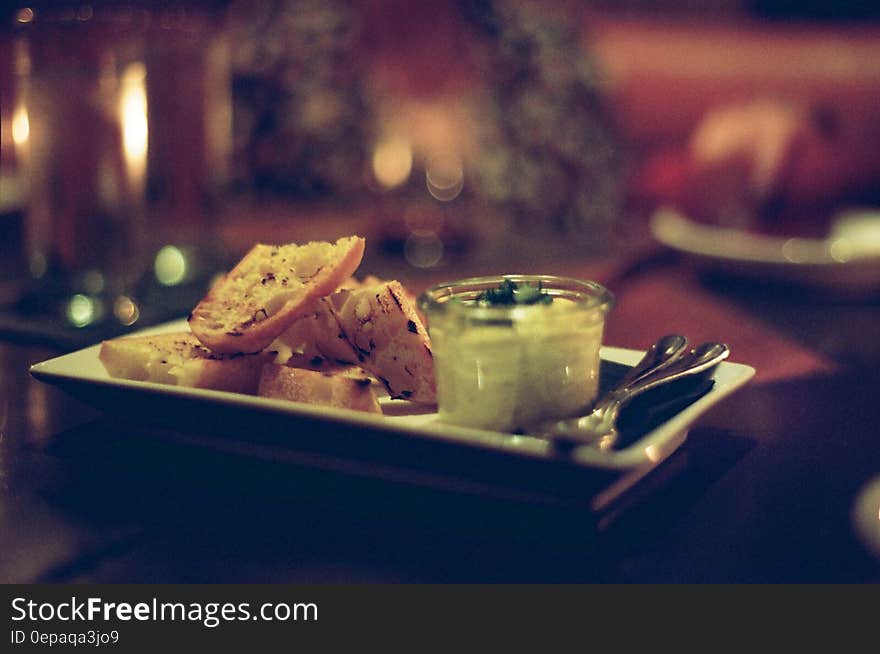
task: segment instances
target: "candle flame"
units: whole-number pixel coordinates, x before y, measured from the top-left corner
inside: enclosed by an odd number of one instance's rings
[[[123,149],[127,168],[133,180],[140,182],[145,175],[148,138],[147,105],[146,87],[145,83],[146,71],[144,64],[139,61],[128,65],[123,74],[119,109],[123,140]]]
[[[15,144],[20,147],[26,144],[28,140],[30,132],[30,128],[28,114],[27,110],[24,104],[19,104],[14,111],[12,119],[12,136]]]

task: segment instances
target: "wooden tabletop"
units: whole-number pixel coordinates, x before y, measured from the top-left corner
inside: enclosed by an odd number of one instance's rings
[[[696,341],[722,339],[732,346],[731,360],[756,367],[757,377],[698,421],[684,445],[640,484],[615,512],[587,528],[588,516],[388,481],[315,470],[305,466],[233,455],[168,436],[168,432],[101,413],[28,376],[28,366],[58,353],[49,346],[0,341],[0,580],[7,582],[446,582],[583,581],[622,582],[879,582],[880,564],[853,527],[853,511],[861,492],[880,472],[880,405],[877,401],[880,311],[877,299],[846,300],[704,276],[679,256],[643,244],[607,257],[562,258],[523,262],[524,268],[591,278],[606,283],[618,298],[605,332],[607,344],[642,349],[662,333],[678,331]],[[413,272],[410,281],[415,288],[430,282],[433,275]]]

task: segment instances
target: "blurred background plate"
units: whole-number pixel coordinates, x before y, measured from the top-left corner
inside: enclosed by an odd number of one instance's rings
[[[838,293],[857,294],[874,294],[880,291],[880,211],[852,210],[840,213],[827,238],[807,238],[795,236],[776,236],[698,222],[675,210],[661,209],[653,214],[650,225],[652,234],[660,243],[689,257],[700,267],[710,271],[765,281],[790,283]]]

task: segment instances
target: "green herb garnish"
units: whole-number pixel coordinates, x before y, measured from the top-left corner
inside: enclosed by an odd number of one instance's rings
[[[553,297],[544,291],[540,282],[535,286],[527,284],[518,284],[505,278],[497,288],[484,291],[477,296],[476,301],[480,306],[502,306],[548,304],[552,303]]]

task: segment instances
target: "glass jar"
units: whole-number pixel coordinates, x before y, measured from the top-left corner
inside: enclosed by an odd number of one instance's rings
[[[427,320],[435,361],[440,420],[460,425],[507,432],[522,431],[541,421],[577,415],[590,407],[598,392],[600,361],[599,355],[606,317],[614,302],[613,294],[595,282],[544,275],[505,275],[461,280],[435,285],[420,296],[419,305]],[[487,290],[498,288],[504,282],[511,282],[521,289],[527,285],[538,289],[553,301],[530,304],[490,305],[480,299]]]

